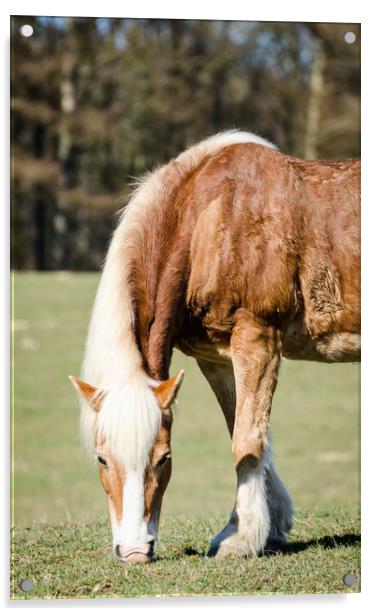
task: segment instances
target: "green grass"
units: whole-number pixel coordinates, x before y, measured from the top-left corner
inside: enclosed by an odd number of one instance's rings
[[[15,581],[41,569],[35,591],[41,597],[59,591],[57,579],[61,579],[60,596],[88,596],[96,584],[114,576],[114,587],[98,589],[97,596],[145,594],[144,577],[139,575],[139,586],[126,583],[123,578],[136,581],[137,575],[109,558],[109,524],[97,522],[106,518],[105,498],[94,467],[86,458],[79,443],[77,398],[66,376],[79,373],[90,308],[98,281],[98,275],[62,273],[55,274],[15,273],[14,375],[13,502]],[[152,594],[203,592],[218,593],[220,584],[223,592],[339,592],[345,589],[338,570],[357,566],[358,542],[331,549],[322,544],[311,544],[304,550],[268,559],[246,560],[236,565],[218,563],[200,556],[183,556],[185,542],[190,541],[201,554],[206,548],[211,535],[219,529],[233,505],[235,482],[229,438],[222,415],[214,396],[192,359],[176,353],[173,359],[172,371],[184,368],[186,373],[173,428],[173,475],[163,503],[163,532],[160,539],[160,560],[150,566]],[[359,504],[359,367],[354,365],[330,365],[284,361],[272,409],[272,425],[277,467],[299,510],[311,513],[298,515],[293,540],[307,542],[329,535],[347,536]],[[312,586],[305,587],[304,573],[312,570]],[[74,546],[75,559],[58,558]],[[91,571],[99,578],[92,586],[85,582]],[[86,555],[88,572],[81,566],[82,549]],[[273,580],[273,567],[281,567],[281,576]],[[334,566],[334,578],[325,572],[332,562]],[[43,567],[52,580],[43,583]],[[258,577],[270,580],[262,587]],[[224,576],[217,579],[224,566]]]
[[[163,520],[157,558],[152,564],[126,565],[117,561],[111,556],[109,531],[107,521],[79,525],[66,523],[18,528],[14,534],[14,554],[12,598],[77,598],[206,595],[234,595],[356,592],[360,590],[360,549],[359,518],[356,510],[335,510],[314,514],[297,514],[293,533],[286,553],[254,558],[243,558],[219,560],[205,557],[211,536],[217,532],[226,519],[221,516],[195,517],[180,516]],[[24,579],[32,579],[33,591],[23,593],[17,584]],[[343,577],[349,573],[354,574],[355,582],[350,588],[344,584]]]

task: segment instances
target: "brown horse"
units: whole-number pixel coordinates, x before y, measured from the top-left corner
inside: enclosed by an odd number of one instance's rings
[[[170,436],[173,417],[171,409],[184,373],[168,379],[173,346],[194,357],[217,397],[224,414],[232,440],[232,452],[237,475],[237,493],[229,524],[212,540],[210,555],[259,555],[269,542],[285,543],[292,523],[292,502],[274,467],[269,438],[269,416],[281,357],[329,362],[358,360],[360,351],[359,162],[355,160],[339,161],[306,161],[281,154],[269,143],[247,132],[229,131],[210,138],[190,148],[173,161],[143,178],[123,213],[108,252],[91,319],[83,371],[83,381],[72,378],[82,398],[81,424],[83,437],[98,460],[101,480],[108,497],[114,552],[119,559],[129,562],[150,560],[155,550],[162,498],[171,474]]]

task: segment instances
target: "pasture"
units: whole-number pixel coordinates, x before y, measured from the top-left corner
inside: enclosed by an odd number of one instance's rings
[[[217,561],[204,557],[210,538],[222,527],[231,510],[235,491],[235,475],[232,463],[230,441],[223,417],[213,394],[192,359],[176,352],[171,372],[184,368],[186,373],[173,426],[173,475],[163,502],[161,531],[156,561],[150,565],[125,566],[111,557],[111,533],[107,518],[104,495],[94,466],[80,447],[77,398],[67,377],[79,374],[89,313],[99,275],[84,273],[16,273],[14,277],[14,295],[12,465],[12,594],[13,598],[74,597],[121,597],[167,595],[355,592],[360,588],[359,465],[359,366],[283,361],[272,411],[273,438],[277,469],[293,497],[296,511],[294,528],[286,553],[263,558]],[[33,578],[33,590],[26,594],[19,589],[19,580]],[[343,575],[354,573],[355,583],[349,587],[343,583]]]

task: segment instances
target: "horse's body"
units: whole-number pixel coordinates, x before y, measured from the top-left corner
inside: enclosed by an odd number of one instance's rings
[[[211,158],[189,179],[180,196],[182,212],[188,219],[185,229],[189,239],[183,273],[188,279],[181,322],[175,321],[175,345],[196,358],[218,363],[230,360],[229,342],[240,311],[244,310],[282,331],[282,354],[292,359],[305,359],[321,361],[354,361],[359,359],[360,305],[359,222],[359,161],[334,162],[300,161],[255,144],[231,145]],[[173,260],[183,251],[181,244],[170,252],[169,259]],[[158,289],[161,297],[165,291],[163,287]],[[170,310],[167,302],[163,309]]]
[[[274,468],[268,443],[269,417],[281,356],[329,362],[358,360],[360,351],[359,161],[304,161],[278,153],[271,145],[247,133],[232,132],[219,135],[192,148],[142,182],[126,211],[113,239],[98,296],[88,340],[84,377],[102,390],[127,391],[128,384],[144,375],[150,386],[166,381],[174,346],[195,358],[219,400],[232,438],[232,450],[238,478],[236,503],[228,526],[212,541],[212,554],[259,554],[269,540],[284,542],[291,525],[292,509],[290,499]],[[84,408],[85,431],[98,440],[97,424]],[[150,456],[159,427],[152,427],[145,450]],[[103,429],[102,437],[111,442],[111,428]],[[146,482],[144,519],[148,522]],[[121,409],[107,413],[121,417]]]

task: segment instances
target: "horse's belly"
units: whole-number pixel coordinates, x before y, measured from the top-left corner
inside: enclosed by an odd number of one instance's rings
[[[282,355],[288,359],[324,362],[360,362],[360,334],[353,332],[342,331],[334,332],[327,332],[311,336],[301,315],[298,319],[291,321],[286,330],[282,348]],[[212,339],[204,329],[199,333],[191,334],[187,333],[176,341],[175,346],[185,354],[199,360],[220,364],[226,364],[231,361],[230,346],[230,337],[216,337]]]
[[[175,346],[186,355],[193,357],[197,360],[206,361],[218,364],[227,364],[231,361],[229,345],[223,344],[225,345],[214,344],[206,340],[202,340],[197,338],[188,338],[182,339],[176,342]]]
[[[347,332],[341,332],[323,335],[315,339],[311,338],[307,332],[299,331],[294,324],[288,328],[283,345],[283,356],[290,359],[299,359],[324,362],[355,362],[360,361],[360,335],[355,333]]]

